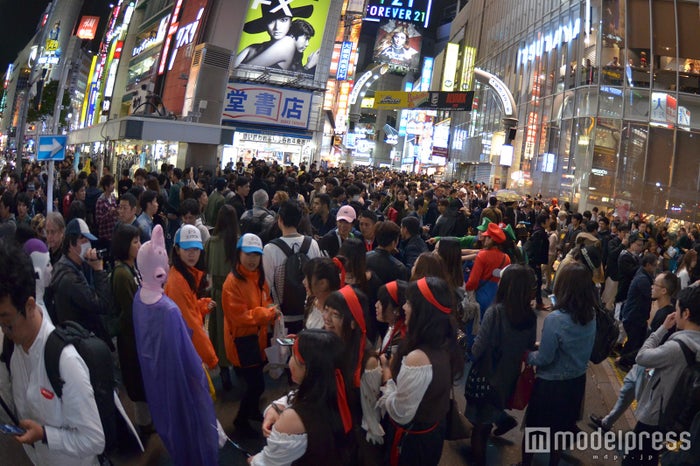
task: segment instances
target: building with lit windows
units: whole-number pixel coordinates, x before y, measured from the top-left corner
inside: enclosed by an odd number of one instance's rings
[[[700,20],[697,1],[671,0],[471,0],[461,9],[451,27],[450,42],[459,45],[458,63],[462,64],[466,53],[476,50],[475,66],[502,78],[515,98],[518,120],[511,158],[502,145],[510,140],[502,126],[503,109],[493,88],[476,83],[473,112],[454,113],[451,124],[450,161],[454,176],[481,181],[570,201],[581,210],[597,206],[604,210],[615,209],[622,218],[629,212],[641,212],[662,217],[698,221],[700,217],[700,73]],[[460,84],[467,69],[456,68],[453,79]]]

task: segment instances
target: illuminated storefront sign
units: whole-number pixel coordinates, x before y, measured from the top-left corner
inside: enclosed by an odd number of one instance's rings
[[[158,68],[158,75],[163,74],[168,54],[170,50],[172,39],[178,29],[179,24],[178,21],[180,16],[180,12],[182,7],[183,0],[177,0],[176,6],[174,8],[163,47],[161,54],[159,67]]]
[[[459,45],[455,43],[448,43],[445,50],[445,54],[441,90],[450,92],[454,90],[457,65],[458,61]]]
[[[77,30],[76,36],[81,39],[86,40],[90,40],[94,39],[98,26],[100,18],[97,16],[83,16]]]
[[[460,90],[465,91],[472,89],[473,83],[475,59],[476,59],[476,48],[472,47],[464,47],[463,51],[462,64],[461,78],[460,80],[461,86]]]
[[[499,96],[502,103],[504,107],[504,113],[507,115],[512,115],[513,111],[513,108],[510,101],[510,94],[504,83],[500,80],[494,77],[489,80],[489,84],[496,92]]]
[[[204,8],[200,8],[196,16],[196,20],[179,28],[176,35],[174,49],[167,69],[171,71],[179,50],[182,47],[190,44],[194,41],[200,21],[204,12]]]
[[[350,64],[351,55],[352,53],[353,43],[349,41],[344,41],[341,46],[340,51],[338,66],[336,77],[337,80],[340,81],[346,80],[348,76],[348,71]]]
[[[242,83],[228,83],[222,116],[222,122],[239,122],[258,123],[293,127],[307,129],[311,110],[312,93],[294,90]]]
[[[572,21],[567,24],[561,25],[555,30],[538,38],[519,50],[518,59],[518,63],[525,65],[536,57],[539,57],[557,47],[574,39],[579,35],[581,27],[581,20],[578,18]]]
[[[132,57],[136,57],[155,46],[159,44],[164,40],[167,30],[167,26],[170,16],[168,15],[161,19],[157,30],[152,30],[147,37],[143,38],[132,50]]]
[[[365,19],[369,21],[379,21],[385,19],[390,19],[418,23],[427,28],[429,24],[432,0],[370,0],[367,6]]]

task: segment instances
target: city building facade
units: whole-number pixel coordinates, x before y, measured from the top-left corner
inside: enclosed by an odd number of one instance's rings
[[[497,92],[490,86],[477,83],[473,111],[456,113],[451,118],[450,166],[455,177],[473,179],[572,202],[581,210],[589,208],[615,209],[622,218],[632,211],[663,217],[697,221],[700,217],[699,193],[700,171],[700,22],[697,2],[678,0],[492,0],[471,0],[463,7],[452,24],[450,42],[459,45],[458,64],[466,63],[468,54],[475,54],[475,66],[500,77],[516,99],[518,124],[511,151],[502,147],[510,140],[502,125],[503,108]],[[470,70],[462,65],[453,76],[460,86]]]

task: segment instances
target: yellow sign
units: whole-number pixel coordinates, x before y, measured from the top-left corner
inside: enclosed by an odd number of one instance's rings
[[[47,39],[45,48],[47,52],[54,52],[58,50],[59,48],[59,43],[57,40]]]
[[[426,103],[429,98],[429,92],[415,92],[393,91],[376,91],[374,99],[374,108],[388,110],[400,108],[414,108]]]
[[[460,90],[465,91],[471,90],[473,85],[474,69],[476,54],[476,48],[472,47],[464,47],[463,52],[462,66],[461,75],[461,86]]]

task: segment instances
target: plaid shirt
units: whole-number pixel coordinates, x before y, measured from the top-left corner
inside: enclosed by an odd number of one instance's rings
[[[111,240],[113,232],[118,220],[118,215],[116,199],[113,194],[108,197],[103,193],[96,202],[95,217],[98,229],[98,238],[106,240]]]

